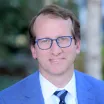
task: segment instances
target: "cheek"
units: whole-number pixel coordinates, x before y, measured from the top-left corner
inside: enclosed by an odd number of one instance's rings
[[[43,69],[48,69],[46,68],[50,66],[49,59],[49,53],[48,53],[43,50],[41,51],[37,51],[37,59],[39,64],[39,68],[41,69],[45,68]]]
[[[37,56],[37,59],[42,60],[46,60],[48,57],[49,56],[47,51],[46,50],[42,50],[38,49],[36,52]]]
[[[75,46],[71,46],[69,47],[64,49],[64,52],[69,55],[71,54],[75,54],[76,52],[76,47]]]
[[[70,47],[64,51],[65,53],[66,58],[68,58],[68,60],[74,60],[76,56],[76,48],[74,47]]]

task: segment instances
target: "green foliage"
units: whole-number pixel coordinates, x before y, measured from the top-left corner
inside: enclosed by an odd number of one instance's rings
[[[77,57],[75,61],[75,69],[79,69],[77,70],[84,72],[84,55],[85,55],[82,51]]]
[[[30,51],[28,47],[28,38],[27,31],[30,20],[37,12],[42,6],[42,0],[37,0],[39,1],[33,0],[0,0],[0,90],[1,90],[15,83],[24,77],[31,73],[37,69],[37,65],[36,62],[33,61],[30,55]]]
[[[84,58],[85,53],[83,52],[81,52],[80,55],[79,54],[75,62],[75,68],[83,72],[84,72],[84,63],[85,65],[84,61],[85,63]],[[101,56],[102,60],[102,70],[103,80],[104,78],[104,46],[102,46]]]
[[[7,75],[3,76],[0,76],[0,90],[4,90],[3,89],[8,87],[20,80],[23,78],[19,77],[14,77],[16,76],[12,77],[11,77]]]
[[[27,38],[27,33],[28,25],[32,16],[36,14],[37,10],[37,8],[38,10],[41,4],[42,6],[41,1],[41,0],[36,1],[32,0],[29,1],[29,0],[26,1],[26,0],[0,0],[0,15],[1,13],[0,18],[0,45],[4,46],[6,49],[8,46],[12,47],[16,47],[16,39],[20,34],[21,36],[21,34],[26,36]],[[33,8],[31,8],[31,3],[33,6]]]

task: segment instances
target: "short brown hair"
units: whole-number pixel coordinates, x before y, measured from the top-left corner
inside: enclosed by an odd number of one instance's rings
[[[43,15],[51,15],[57,17],[61,17],[61,18],[66,20],[70,18],[72,22],[72,33],[74,40],[75,38],[75,42],[76,44],[77,40],[80,40],[80,25],[77,19],[71,11],[67,9],[61,7],[54,4],[46,6],[42,9],[41,9],[39,13],[34,17],[33,18],[29,26],[29,32],[30,40],[30,44],[32,44],[33,46],[34,42],[35,37],[36,38],[34,34],[33,36],[33,27],[34,23],[38,16],[42,14]]]

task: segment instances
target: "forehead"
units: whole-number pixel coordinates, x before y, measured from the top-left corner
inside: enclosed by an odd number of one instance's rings
[[[50,14],[46,15],[40,14],[42,15],[40,15],[37,17],[35,22],[34,25],[35,26],[41,23],[41,24],[45,22],[49,22],[50,20],[53,21],[51,20],[55,21],[59,22],[57,21],[63,21],[65,23],[66,21],[66,23],[71,25],[72,23],[71,19],[70,18],[68,19],[64,19],[60,17]]]
[[[59,17],[52,15],[42,15],[38,16],[33,26],[33,32],[35,32],[35,34],[43,34],[41,33],[45,34],[49,34],[47,33],[52,34],[50,33],[55,34],[55,33],[58,34],[64,33],[63,34],[66,32],[71,32],[72,26],[72,22],[70,18],[66,20],[60,17]]]

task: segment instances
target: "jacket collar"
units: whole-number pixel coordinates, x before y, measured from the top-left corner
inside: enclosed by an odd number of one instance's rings
[[[23,84],[25,85],[25,89],[24,89],[23,93],[26,99],[24,100],[22,104],[44,104],[44,101],[41,89],[39,78],[39,71],[38,71],[32,75],[28,76],[30,77],[26,79],[28,80]]]
[[[87,81],[89,80],[86,80],[85,76],[86,75],[80,72],[75,70],[76,84],[76,88],[77,94],[78,104],[95,104],[95,97],[92,93],[93,88],[92,85]]]
[[[23,104],[44,104],[44,100],[41,89],[39,78],[39,71],[37,71],[37,72],[29,77],[24,85],[26,86],[23,95],[24,93],[25,97],[29,100],[25,100],[24,99],[25,103],[23,101]],[[86,80],[85,76],[86,75],[80,72],[75,70],[76,83],[76,87],[77,95],[78,104],[95,104],[95,97],[92,93],[93,88],[91,84]]]

